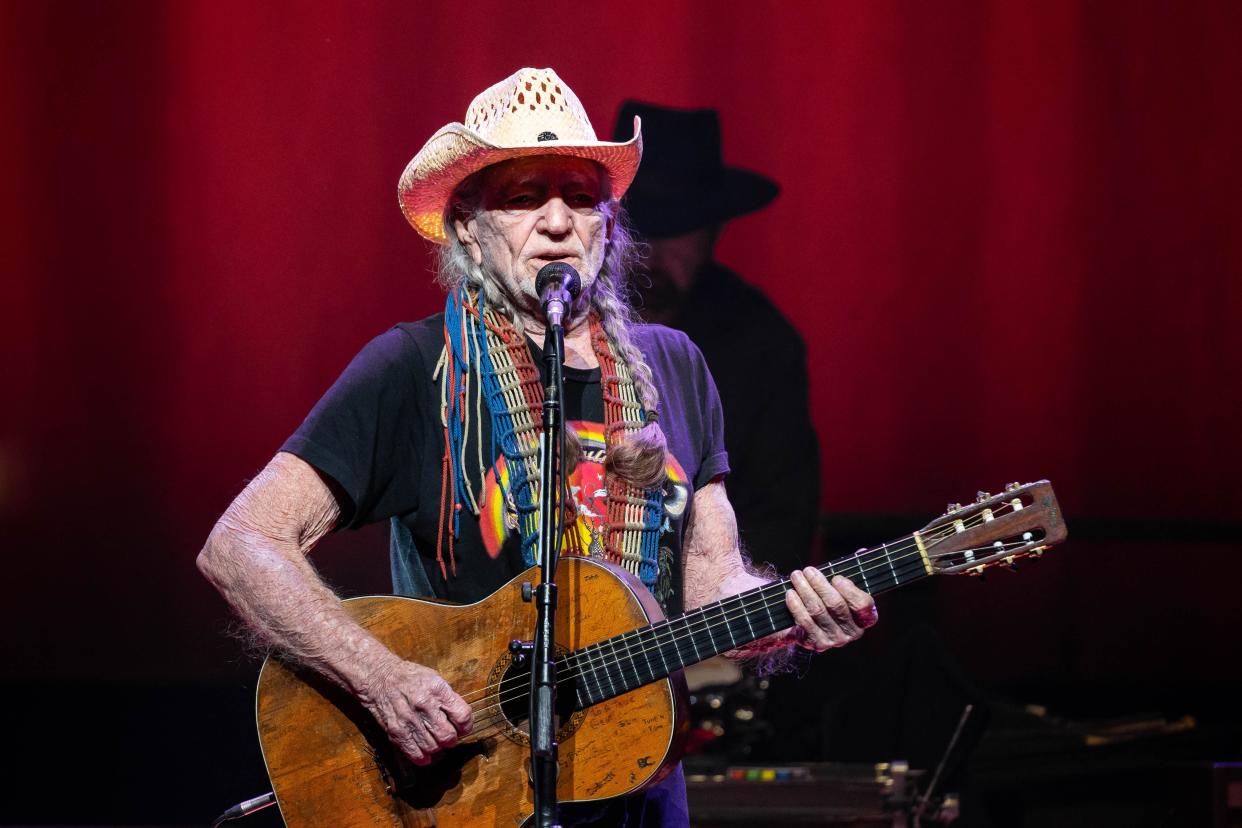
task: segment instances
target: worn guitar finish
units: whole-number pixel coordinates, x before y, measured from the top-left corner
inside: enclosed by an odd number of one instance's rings
[[[528,638],[536,623],[534,604],[522,601],[522,582],[539,578],[536,566],[483,601],[463,606],[395,597],[358,598],[343,602],[349,614],[399,656],[435,668],[474,709],[474,731],[458,747],[439,753],[432,764],[421,768],[405,761],[367,711],[343,691],[312,672],[268,659],[260,677],[257,700],[258,733],[277,800],[289,828],[519,825],[533,813],[533,798],[528,780],[529,744],[524,729],[529,696],[529,672],[513,663],[509,642]],[[559,593],[556,621],[560,762],[557,792],[560,802],[603,799],[639,791],[662,778],[678,760],[685,724],[682,668],[793,625],[783,597],[790,583],[784,579],[665,620],[649,591],[623,570],[589,559],[563,558],[556,573]],[[875,595],[934,574],[979,574],[990,566],[1040,554],[1066,537],[1066,527],[1049,483],[1023,485],[1013,484],[996,497],[981,493],[974,505],[954,507],[922,530],[820,567],[827,576],[842,574]]]
[[[289,828],[376,826],[442,826],[519,825],[534,809],[528,778],[529,746],[524,730],[507,725],[498,733],[484,726],[491,713],[475,704],[476,736],[443,754],[430,766],[418,767],[400,757],[371,715],[342,691],[316,674],[268,659],[260,678],[257,702],[258,726],[265,759],[284,819]],[[469,702],[472,690],[495,684],[510,664],[509,641],[529,638],[535,623],[535,605],[521,601],[521,582],[539,579],[534,567],[480,603],[461,606],[398,597],[365,597],[343,602],[350,615],[398,655],[436,669]],[[678,673],[571,715],[558,734],[560,762],[558,797],[562,802],[617,797],[652,784],[672,769],[684,731],[684,682]],[[620,569],[586,559],[564,558],[558,568],[557,644],[571,651],[662,619],[661,609],[641,583]],[[562,680],[558,697],[574,698],[574,682]],[[526,704],[526,680],[510,679],[508,687],[520,687],[520,704]]]

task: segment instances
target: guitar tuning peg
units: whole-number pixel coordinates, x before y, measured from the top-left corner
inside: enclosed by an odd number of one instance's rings
[[[993,496],[989,493],[981,490],[977,492],[976,503],[982,503],[991,498]]]
[[[1021,488],[1021,484],[1016,481],[1010,483],[1005,486],[1005,492],[1011,492]]]
[[[962,505],[959,503],[949,503],[947,505],[945,515],[950,515],[962,509]]]

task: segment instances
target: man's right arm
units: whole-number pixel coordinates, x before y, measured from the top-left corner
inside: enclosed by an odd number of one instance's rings
[[[434,670],[399,658],[350,618],[307,560],[308,552],[338,521],[341,511],[330,489],[311,466],[293,454],[278,453],[233,502],[215,526],[197,560],[199,568],[251,628],[271,644],[301,663],[307,664],[354,695],[386,729],[390,739],[416,763],[426,763],[431,753],[453,744],[471,729],[471,709]]]

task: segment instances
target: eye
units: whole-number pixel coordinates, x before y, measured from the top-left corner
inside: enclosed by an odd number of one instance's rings
[[[533,195],[528,193],[519,193],[507,197],[504,202],[506,207],[517,209],[533,207],[536,203]]]
[[[583,192],[571,193],[566,196],[566,200],[572,207],[581,207],[592,208],[598,203],[598,199],[593,193],[582,191]]]

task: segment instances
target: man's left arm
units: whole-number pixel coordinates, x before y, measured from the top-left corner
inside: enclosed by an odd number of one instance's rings
[[[687,525],[684,546],[684,593],[687,610],[772,582],[749,568],[739,547],[736,519],[722,480],[716,479],[695,492]],[[808,567],[791,573],[792,589],[786,591],[786,604],[797,625],[732,654],[743,658],[794,644],[817,651],[843,646],[861,636],[863,630],[875,624],[878,616],[873,599],[841,575],[829,581],[818,569]]]

